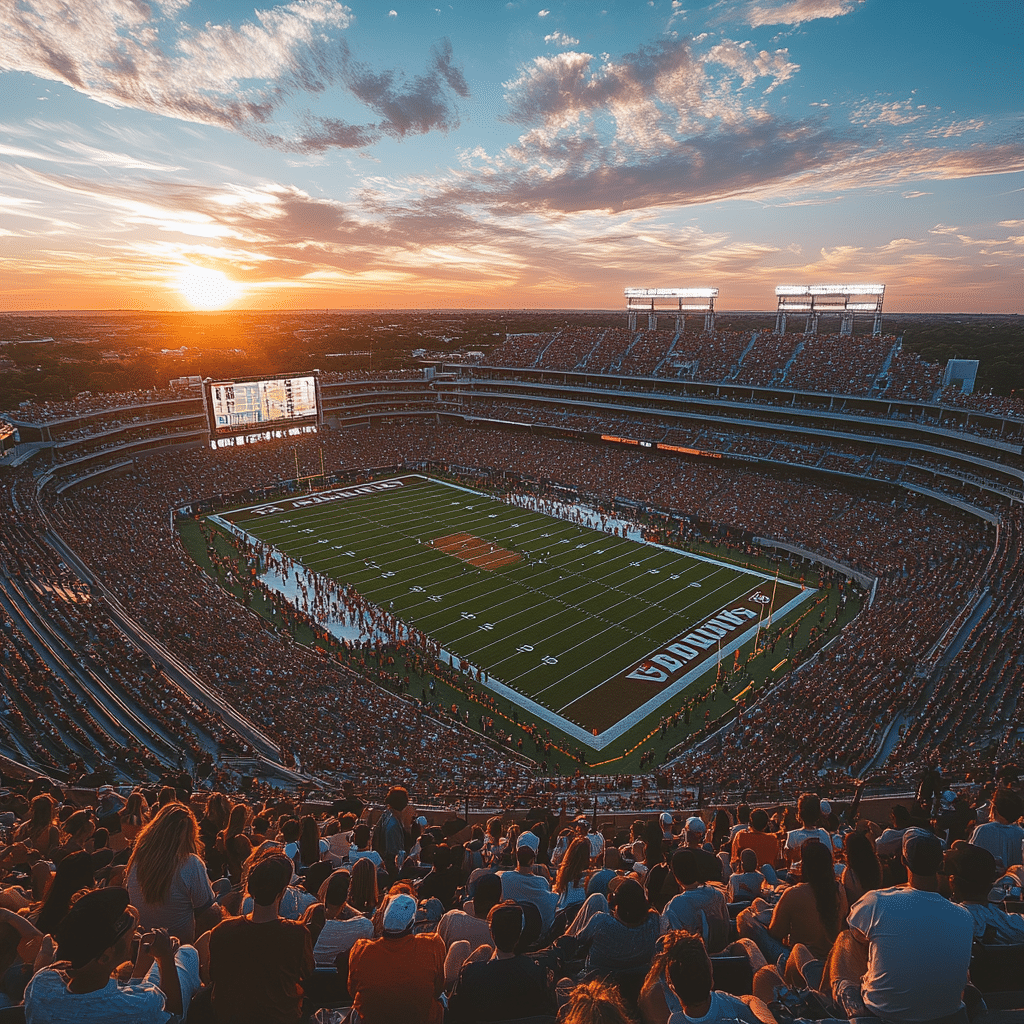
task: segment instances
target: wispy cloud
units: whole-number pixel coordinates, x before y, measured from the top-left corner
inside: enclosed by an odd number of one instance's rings
[[[855,123],[867,126],[881,125],[886,126],[902,126],[911,124],[927,116],[927,106],[922,104],[915,104],[912,100],[886,102],[876,101],[866,102],[856,107],[851,113],[851,120]]]
[[[459,122],[451,97],[467,97],[468,88],[447,40],[434,49],[427,70],[408,79],[403,70],[373,70],[353,59],[341,35],[351,24],[352,9],[334,0],[300,0],[267,10],[257,10],[252,20],[235,25],[210,23],[195,29],[178,17],[188,0],[98,0],[82,7],[70,7],[62,0],[24,0],[17,4],[0,4],[0,70],[20,71],[64,84],[110,107],[126,107],[234,131],[276,148],[312,149],[361,147],[383,136],[399,138],[436,129],[447,130]],[[379,121],[353,125],[336,118],[321,119],[299,110],[291,116],[301,127],[297,133],[274,125],[276,116],[295,99],[324,92],[330,86],[341,86],[377,114]]]
[[[816,20],[842,17],[851,13],[865,0],[747,0],[738,4],[728,4],[724,12],[719,14],[719,21],[737,22],[755,27],[782,25],[794,25]]]
[[[580,40],[564,33],[558,30],[545,36],[544,41],[548,44],[565,47],[578,45]]]

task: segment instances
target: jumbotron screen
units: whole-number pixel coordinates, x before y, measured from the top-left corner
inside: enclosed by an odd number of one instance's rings
[[[286,426],[288,421],[309,421],[317,418],[317,400],[314,376],[290,378],[246,381],[222,381],[208,384],[208,393],[211,427],[215,433],[237,432],[255,428],[276,428]]]

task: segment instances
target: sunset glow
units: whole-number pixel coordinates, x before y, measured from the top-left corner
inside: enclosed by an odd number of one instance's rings
[[[1024,253],[1024,143],[1020,137],[1019,39],[1024,37],[1024,6],[941,1],[927,7],[874,0],[642,0],[610,5],[497,3],[398,6],[310,0],[253,7],[238,0],[156,0],[148,5],[92,0],[77,19],[61,17],[47,0],[26,0],[0,9],[0,71],[5,96],[0,138],[0,308],[335,308],[389,305],[412,307],[617,307],[625,286],[718,286],[721,309],[773,308],[775,285],[790,281],[880,280],[890,310],[1019,311]],[[225,278],[176,287],[184,264],[229,266]]]
[[[182,273],[178,282],[178,286],[187,301],[193,308],[211,310],[225,308],[239,296],[239,290],[236,284],[228,279],[222,272],[199,268],[190,268]]]

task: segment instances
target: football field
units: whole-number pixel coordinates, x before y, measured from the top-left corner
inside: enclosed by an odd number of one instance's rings
[[[223,512],[211,519],[269,544],[310,571],[354,587],[363,597],[435,640],[446,652],[480,670],[485,685],[591,748],[601,749],[692,686],[705,686],[722,663],[773,619],[778,621],[815,591],[696,555],[620,537],[436,480],[410,475]]]

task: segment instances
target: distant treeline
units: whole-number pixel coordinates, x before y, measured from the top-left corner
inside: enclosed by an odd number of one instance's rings
[[[1004,322],[981,324],[964,323],[917,325],[907,325],[903,331],[904,347],[919,354],[926,361],[944,365],[949,358],[979,359],[979,370],[975,390],[979,392],[1007,395],[1024,388],[1024,327],[1023,318],[1014,318],[1015,322],[1007,318]]]

